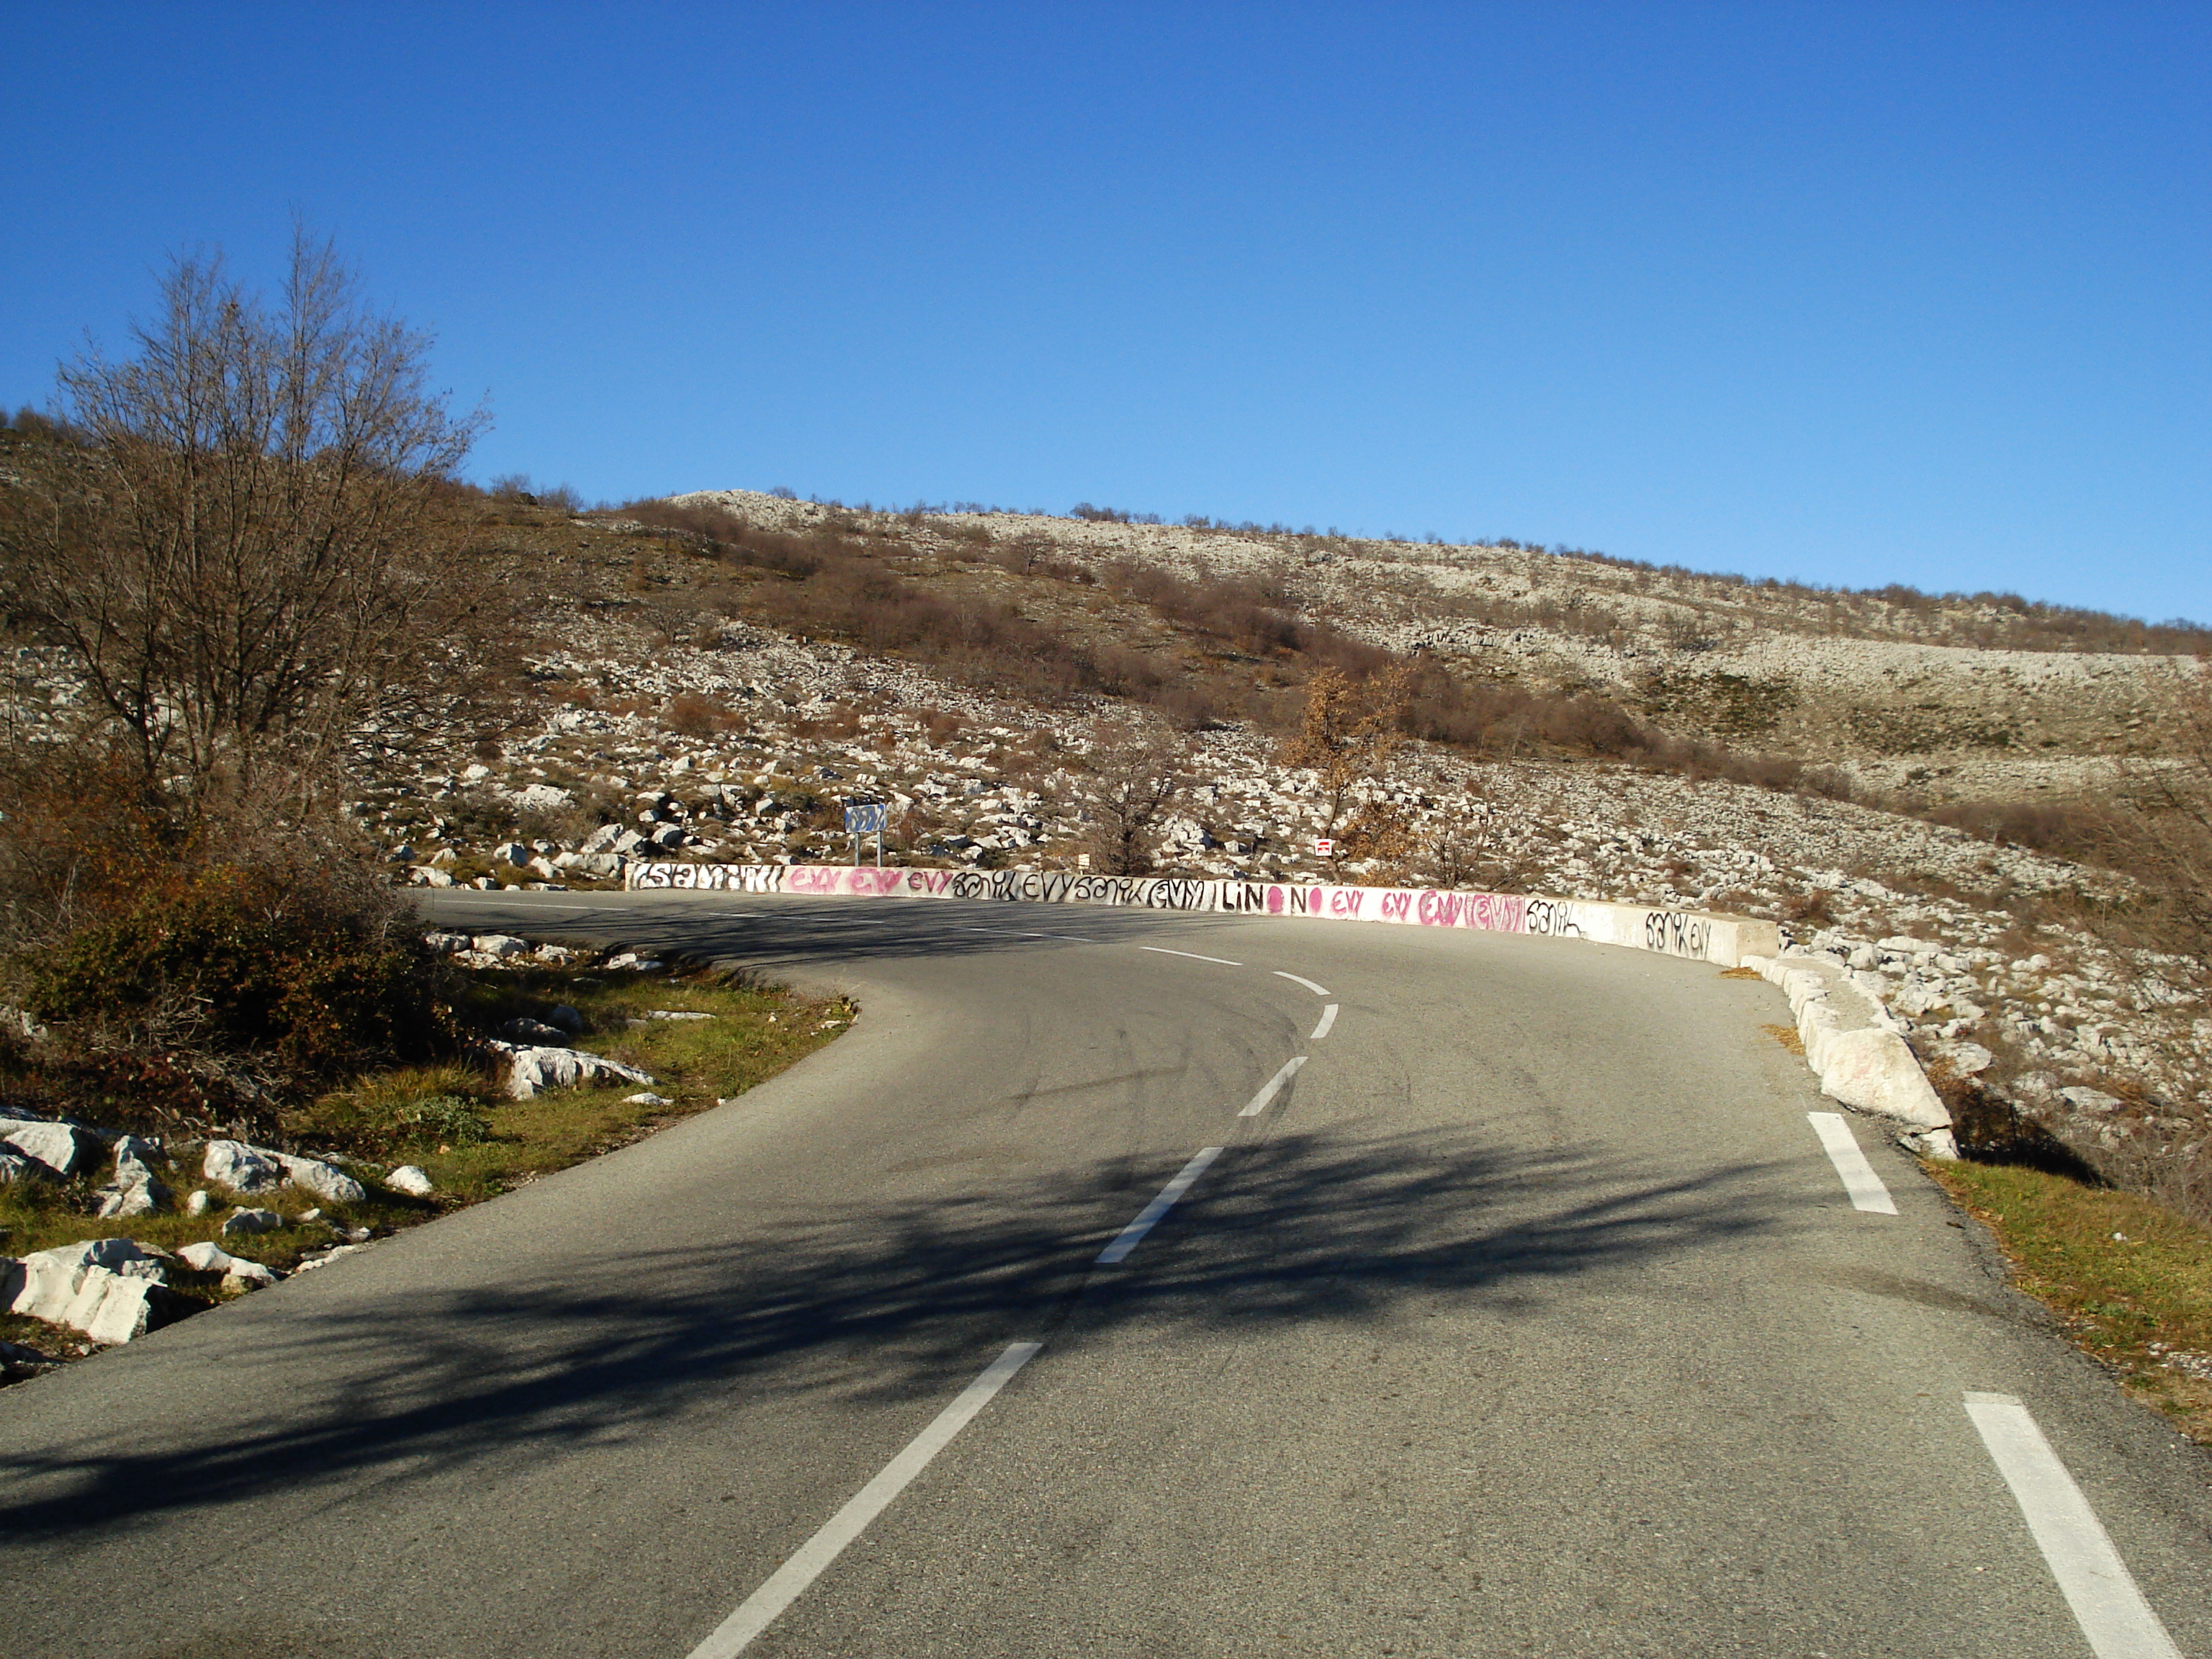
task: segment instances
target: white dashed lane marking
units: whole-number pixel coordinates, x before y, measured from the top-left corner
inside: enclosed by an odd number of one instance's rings
[[[1318,1041],[1325,1037],[1334,1024],[1340,1006],[1334,1002],[1325,1006],[1317,1025],[1310,1035],[1310,1041]]]
[[[2180,1653],[2131,1577],[2098,1517],[2021,1400],[2006,1394],[1966,1392],[1965,1407],[2021,1510],[2033,1538],[2097,1659],[2181,1659]]]
[[[1306,1062],[1307,1056],[1298,1056],[1286,1062],[1239,1113],[1240,1117],[1255,1116],[1263,1110],[1277,1094]]]
[[[1856,1210],[1893,1216],[1899,1214],[1891,1194],[1864,1156],[1841,1114],[1813,1111],[1806,1115],[1838,1172]]]
[[[1218,1145],[1203,1148],[1102,1251],[1096,1260],[1097,1265],[1110,1265],[1121,1262],[1166,1212],[1177,1202],[1224,1149]]]
[[[1154,953],[1175,955],[1180,957],[1222,965],[1240,966],[1244,965],[1238,962],[1162,947],[1139,946],[1139,949]]]
[[[1325,997],[1333,994],[1327,989],[1300,975],[1282,970],[1273,970],[1277,976],[1285,978],[1300,985],[1317,995]]]
[[[872,1522],[1042,1347],[1042,1343],[1025,1341],[1011,1345],[964,1390],[691,1653],[688,1659],[732,1659],[766,1629]]]

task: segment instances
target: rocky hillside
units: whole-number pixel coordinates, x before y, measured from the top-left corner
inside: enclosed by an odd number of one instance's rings
[[[740,490],[586,514],[518,500],[459,501],[475,549],[519,604],[508,688],[428,737],[365,732],[351,811],[404,882],[592,887],[620,882],[630,860],[818,860],[849,858],[841,807],[855,795],[890,805],[890,855],[901,863],[1073,868],[1101,775],[1132,746],[1186,750],[1190,783],[1150,841],[1158,868],[1223,876],[1449,884],[1734,910],[1778,919],[1793,942],[1844,961],[1958,1089],[2003,1112],[2017,1106],[2149,1184],[2204,1164],[2212,1034],[2200,963],[2102,942],[2077,925],[2079,899],[2123,894],[2126,879],[1869,804],[2045,798],[2099,786],[2120,752],[2155,753],[2157,699],[2198,635],[1982,599],[1823,593],[1510,546],[1448,547],[1269,530],[963,511],[882,513]],[[1316,775],[1281,758],[1316,672],[1412,665],[1435,741],[1411,744],[1372,793],[1397,839],[1376,857],[1324,860],[1315,846],[1328,819]],[[54,659],[27,644],[15,653],[14,707],[33,723],[64,715],[75,693]]]

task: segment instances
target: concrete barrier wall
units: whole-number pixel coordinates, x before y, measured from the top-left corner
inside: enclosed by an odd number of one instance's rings
[[[1747,918],[1629,905],[1504,894],[1177,878],[1120,878],[1066,872],[984,872],[815,866],[684,864],[632,863],[625,884],[633,890],[690,890],[872,897],[939,898],[1092,904],[1176,911],[1291,916],[1574,938],[1736,967],[1746,955],[1774,956],[1779,945],[1775,924]]]

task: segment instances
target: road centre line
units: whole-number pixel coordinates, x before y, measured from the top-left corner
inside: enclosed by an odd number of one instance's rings
[[[1890,1193],[1866,1158],[1840,1113],[1809,1112],[1806,1115],[1840,1177],[1855,1210],[1894,1216],[1899,1213]]]
[[[769,1626],[901,1492],[1043,1346],[1038,1341],[1013,1342],[851,1499],[690,1653],[687,1659],[732,1659]]]
[[[1286,1062],[1239,1113],[1240,1118],[1257,1115],[1306,1062],[1308,1056],[1298,1056]]]
[[[1313,981],[1297,975],[1281,970],[1273,970],[1275,976],[1283,977],[1298,984],[1317,995],[1326,997],[1334,994]]]
[[[1097,1256],[1095,1265],[1111,1265],[1122,1261],[1164,1214],[1182,1197],[1224,1148],[1219,1146],[1205,1146]]]
[[[1163,947],[1139,946],[1140,950],[1162,954],[1169,954],[1222,965],[1243,966],[1243,963]]]
[[[2179,1650],[2135,1583],[2094,1510],[2020,1399],[2005,1394],[1965,1392],[1965,1408],[2021,1510],[2032,1534],[2097,1659],[2182,1659]]]
[[[1339,1004],[1330,1003],[1325,1006],[1317,1025],[1310,1035],[1310,1041],[1318,1041],[1326,1036],[1332,1027],[1339,1012]]]

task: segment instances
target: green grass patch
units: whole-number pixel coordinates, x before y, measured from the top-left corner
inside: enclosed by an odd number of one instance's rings
[[[514,1018],[546,1020],[564,1006],[581,1017],[585,1030],[565,1044],[647,1071],[656,1082],[549,1091],[526,1101],[507,1097],[495,1067],[466,1063],[407,1067],[363,1076],[283,1115],[283,1150],[337,1158],[370,1190],[365,1202],[346,1207],[321,1202],[295,1187],[239,1200],[211,1188],[219,1205],[203,1218],[169,1214],[103,1220],[94,1214],[105,1167],[67,1182],[0,1185],[0,1253],[15,1256],[95,1237],[125,1237],[167,1250],[212,1237],[228,1253],[289,1273],[307,1257],[343,1242],[331,1226],[386,1236],[639,1139],[658,1128],[743,1094],[830,1042],[855,1018],[850,1003],[807,1000],[780,989],[749,987],[708,975],[676,977],[530,966],[471,974],[455,1011],[464,1024],[489,1033]],[[0,1336],[64,1359],[85,1350],[77,1334],[16,1316],[0,1315]],[[296,1224],[266,1233],[222,1237],[220,1224],[237,1205],[275,1210]],[[380,1178],[403,1163],[423,1168],[436,1190],[421,1200],[384,1189]],[[204,1304],[222,1300],[221,1275],[190,1273],[179,1265],[167,1274],[173,1289]],[[203,1182],[198,1149],[179,1149],[174,1167],[162,1173],[179,1200]],[[630,1103],[640,1092],[662,1096],[666,1104]],[[708,1016],[696,1020],[653,1018],[668,1012]],[[320,1210],[319,1220],[296,1223],[307,1210]]]
[[[2212,1372],[2212,1232],[2142,1197],[2026,1167],[1943,1161],[1926,1166],[1954,1200],[1990,1229],[2014,1267],[2017,1285],[2055,1310],[2079,1345],[2111,1370],[2130,1393],[2161,1410],[2197,1443],[2212,1446],[2212,1378],[2191,1375],[2187,1364]]]

